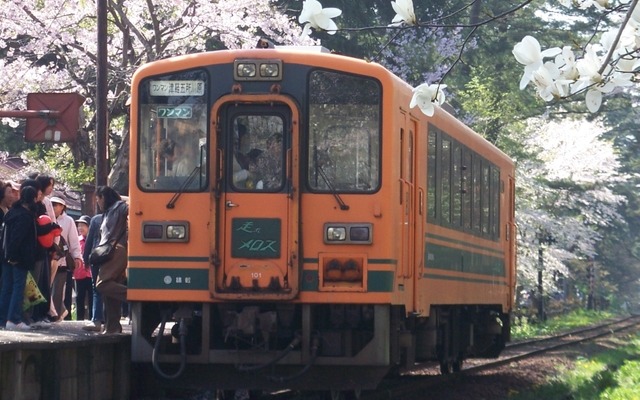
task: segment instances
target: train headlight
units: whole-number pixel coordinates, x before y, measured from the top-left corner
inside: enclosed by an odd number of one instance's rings
[[[237,81],[277,81],[282,80],[283,73],[282,68],[282,61],[275,59],[239,59],[234,61],[234,79]]]
[[[184,225],[168,225],[166,230],[167,238],[171,240],[175,240],[176,239],[181,240],[185,238],[186,236],[186,226]]]
[[[330,242],[335,241],[342,241],[346,240],[346,228],[344,227],[333,227],[331,226],[326,228],[326,240]]]
[[[326,244],[372,244],[372,224],[368,223],[328,223],[324,225],[324,240]]]
[[[240,63],[236,65],[236,73],[239,78],[244,78],[244,79],[256,77],[256,64],[250,63]]]
[[[280,65],[276,63],[263,63],[265,64],[260,64],[260,76],[262,77],[266,77],[271,78],[278,77],[280,73]]]
[[[142,242],[189,242],[189,221],[144,221],[142,228]]]

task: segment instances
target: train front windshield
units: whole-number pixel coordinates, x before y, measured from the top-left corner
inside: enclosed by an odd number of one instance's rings
[[[306,153],[306,174],[300,177],[306,180],[306,187],[315,192],[373,193],[379,189],[380,182],[381,88],[379,82],[373,78],[325,70],[312,70],[307,85],[308,107],[307,132],[303,134],[300,151]],[[177,192],[195,192],[207,190],[209,180],[206,156],[211,145],[207,130],[210,95],[207,90],[211,86],[209,74],[201,68],[147,78],[140,83],[137,185],[142,191]],[[287,136],[285,122],[279,115],[264,115],[245,113],[232,122],[237,142],[243,128],[268,133],[256,138],[255,148],[258,144],[263,151],[271,146],[275,149],[274,169],[284,172],[278,175],[262,190],[276,192],[287,189],[287,178],[284,174],[287,141],[273,141]],[[229,178],[232,183],[230,189],[236,191],[255,190],[237,184]]]
[[[380,117],[381,93],[376,80],[327,71],[314,71],[311,75],[309,85],[309,140],[308,179],[309,187],[315,191],[358,192],[372,192],[378,189],[380,178]]]
[[[189,71],[146,80],[142,83],[140,92],[143,96],[140,107],[138,184],[143,191],[199,191],[205,189],[207,184],[206,152],[208,147],[207,136],[207,97],[206,93],[207,75],[204,71]]]

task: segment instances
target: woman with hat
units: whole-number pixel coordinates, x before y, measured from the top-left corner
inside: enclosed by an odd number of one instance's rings
[[[51,300],[59,317],[57,321],[61,321],[69,315],[69,311],[64,303],[65,286],[68,281],[72,282],[71,277],[72,271],[78,268],[82,268],[82,254],[77,230],[74,219],[66,214],[66,203],[64,199],[55,196],[50,198],[56,217],[57,224],[62,228],[61,240],[60,243],[63,248],[64,255],[58,259],[58,268],[53,279],[51,290]],[[67,251],[73,260],[73,265],[69,265],[66,256]],[[64,248],[65,242],[67,249]]]

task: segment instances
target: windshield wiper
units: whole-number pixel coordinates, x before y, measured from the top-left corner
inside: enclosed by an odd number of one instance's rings
[[[349,206],[345,204],[324,171],[321,166],[317,165],[317,170],[325,183],[338,203],[341,210],[348,210]]]
[[[178,190],[172,197],[167,204],[165,208],[173,209],[178,199],[183,193],[188,186],[192,183],[196,176],[196,175],[200,173],[201,167],[202,166],[198,165],[192,171]]]

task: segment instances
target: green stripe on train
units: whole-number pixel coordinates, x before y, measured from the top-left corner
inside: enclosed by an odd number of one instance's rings
[[[132,268],[128,270],[128,279],[127,286],[131,289],[156,289],[179,290],[208,290],[209,277],[209,273],[208,269],[185,269],[155,268],[151,269],[143,268]]]
[[[208,290],[209,275],[207,269],[161,269],[133,268],[128,270],[128,287],[131,289],[155,289],[188,290]],[[368,292],[391,292],[393,287],[393,271],[369,271],[368,276]],[[301,291],[317,291],[318,287],[318,273],[314,270],[303,270]]]
[[[463,250],[431,243],[425,243],[425,256],[427,269],[434,269],[452,271],[502,277],[506,276],[504,258],[496,256],[481,254],[466,250]]]
[[[147,262],[151,261],[152,262],[204,262],[209,263],[209,257],[204,257],[182,256],[129,256],[128,259],[130,261]]]
[[[425,272],[422,276],[430,280],[437,280],[452,281],[470,283],[488,284],[492,285],[507,286],[507,283],[503,281],[492,280],[488,279],[480,279],[465,277],[458,277],[443,275],[437,273],[433,273]]]
[[[497,250],[493,247],[489,247],[467,241],[464,241],[430,233],[426,233],[424,238],[430,238],[439,240],[454,244],[462,245],[469,248],[473,248],[490,252],[494,253],[495,256],[503,256],[504,252],[501,250]]]

